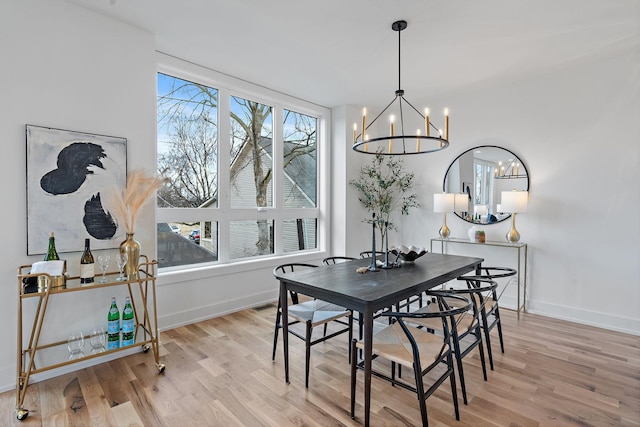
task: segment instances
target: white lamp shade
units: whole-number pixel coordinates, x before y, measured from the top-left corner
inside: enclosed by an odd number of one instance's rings
[[[501,193],[501,205],[502,211],[510,213],[523,213],[527,211],[528,191],[517,191],[506,191]]]
[[[454,211],[457,212],[464,212],[468,211],[469,203],[469,199],[467,194],[463,193],[456,193],[455,196],[454,207]]]
[[[436,193],[432,196],[434,196],[434,212],[453,212],[455,205],[455,195],[452,193]]]

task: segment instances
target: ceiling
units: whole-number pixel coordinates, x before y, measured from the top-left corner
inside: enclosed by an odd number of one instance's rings
[[[391,23],[402,18],[408,21],[408,28],[402,32],[402,85],[409,100],[420,100],[445,92],[506,79],[519,78],[597,56],[602,57],[640,46],[640,0],[482,0],[437,1],[433,0],[326,0],[316,1],[282,0],[64,0],[148,31],[155,35],[157,50],[238,78],[327,107],[343,105],[384,105],[393,98],[398,85],[398,33],[391,30]]]

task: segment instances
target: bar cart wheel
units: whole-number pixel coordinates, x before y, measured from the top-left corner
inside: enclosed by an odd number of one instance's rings
[[[159,363],[157,364],[156,365],[156,366],[158,370],[159,373],[163,373],[165,370],[165,364]]]
[[[29,410],[25,409],[17,409],[16,412],[16,416],[17,420],[22,421],[27,418],[28,414],[29,414]]]
[[[146,344],[142,346],[142,349],[144,353],[146,353],[150,350],[151,346],[150,344]]]

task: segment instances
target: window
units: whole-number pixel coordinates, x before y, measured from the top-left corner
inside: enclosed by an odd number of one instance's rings
[[[483,205],[484,206],[492,206],[493,182],[493,174],[494,164],[486,161],[475,160],[474,164],[475,176],[474,184],[475,196],[474,204],[477,206]]]
[[[158,72],[158,143],[157,154],[158,174],[167,178],[168,184],[158,192],[158,259],[160,268],[184,269],[195,265],[227,263],[262,257],[270,257],[298,252],[319,250],[319,233],[323,228],[318,200],[321,171],[319,160],[322,127],[327,110],[223,76],[224,85],[215,83],[215,73],[205,71],[200,78],[183,78],[180,71]]]

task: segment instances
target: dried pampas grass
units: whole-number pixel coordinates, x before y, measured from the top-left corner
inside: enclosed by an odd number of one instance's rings
[[[116,222],[118,226],[123,226],[127,234],[134,234],[135,225],[140,209],[148,202],[155,191],[164,184],[164,180],[155,176],[148,175],[144,170],[133,170],[128,175],[126,186],[123,190],[116,187],[112,188],[105,193],[104,205]]]

